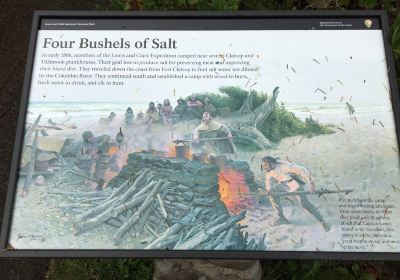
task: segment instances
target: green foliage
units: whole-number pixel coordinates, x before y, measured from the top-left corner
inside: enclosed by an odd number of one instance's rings
[[[345,280],[374,280],[375,278],[370,274],[363,271],[363,267],[356,263],[352,265],[347,264],[345,265],[338,262],[303,261],[302,262],[296,261],[262,261],[263,269],[263,279],[280,279],[303,280],[334,280],[338,279]]]
[[[238,10],[238,5],[240,0],[176,0],[172,1],[168,0],[147,0],[140,2],[140,9],[143,10],[198,10],[210,11],[212,10],[221,11]]]
[[[361,8],[371,9],[375,8],[377,4],[377,0],[359,0],[359,4]]]
[[[108,2],[106,6],[105,6],[98,4],[95,5],[95,9],[99,11],[104,10],[109,10],[124,11],[128,11],[132,9],[132,5],[130,4],[134,1],[130,0],[108,0]]]
[[[45,279],[50,280],[68,280],[66,279],[83,280],[99,279],[103,280],[126,279],[137,280],[152,279],[153,269],[153,265],[152,261],[132,259],[53,259],[50,263],[50,267]]]
[[[267,95],[261,92],[258,92],[254,90],[248,91],[236,86],[236,87],[233,86],[229,87],[223,87],[219,88],[220,94],[210,93],[204,93],[192,94],[202,101],[203,101],[205,97],[209,98],[211,103],[217,108],[229,107],[231,112],[239,110],[245,99],[248,94],[253,94],[253,100],[252,104],[254,109],[261,105],[267,98]]]
[[[287,110],[283,104],[276,104],[276,105],[273,111],[263,124],[257,128],[270,140],[274,142],[278,142],[282,139],[288,137],[298,135],[303,135],[307,137],[311,137],[316,135],[327,134],[333,133],[333,131],[327,127],[320,124],[310,116],[311,117],[306,118],[305,123],[298,118],[291,112]]]
[[[294,113],[288,111],[283,104],[276,104],[275,108],[268,118],[258,128],[264,135],[268,139],[273,142],[278,142],[284,138],[297,135],[303,135],[307,137],[311,137],[317,135],[333,133],[328,127],[320,124],[315,120],[311,116],[305,119],[305,123],[294,115]],[[219,88],[220,94],[210,93],[194,94],[199,100],[203,101],[205,97],[209,98],[211,103],[217,108],[229,107],[231,112],[239,111],[245,99],[248,94],[253,94],[252,104],[254,110],[268,99],[268,94],[253,90],[249,92],[239,87],[232,87],[223,87]]]

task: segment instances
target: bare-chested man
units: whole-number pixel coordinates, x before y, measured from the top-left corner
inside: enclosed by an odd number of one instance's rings
[[[273,208],[278,212],[278,219],[271,224],[272,225],[276,226],[289,223],[289,221],[285,218],[282,206],[280,200],[282,195],[286,192],[300,192],[296,196],[299,201],[300,205],[319,221],[325,231],[330,231],[330,226],[326,224],[317,208],[309,201],[306,194],[304,193],[306,184],[308,187],[308,193],[315,193],[315,185],[311,177],[310,171],[306,168],[296,164],[281,160],[268,156],[267,156],[262,159],[262,166],[266,173],[266,190],[269,195],[269,199]]]

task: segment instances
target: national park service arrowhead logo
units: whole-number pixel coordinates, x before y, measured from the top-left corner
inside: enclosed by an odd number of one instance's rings
[[[364,23],[367,28],[371,28],[372,24],[372,20],[368,19],[367,18],[364,22]]]

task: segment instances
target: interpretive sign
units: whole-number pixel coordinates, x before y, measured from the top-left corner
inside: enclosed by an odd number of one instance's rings
[[[399,117],[399,101],[388,35],[386,16],[382,12],[310,13],[218,13],[214,14],[184,13],[68,13],[40,12],[35,14],[25,82],[1,240],[4,256],[106,256],[218,258],[316,257],[327,258],[398,258],[400,249],[400,175],[398,139],[395,120]]]

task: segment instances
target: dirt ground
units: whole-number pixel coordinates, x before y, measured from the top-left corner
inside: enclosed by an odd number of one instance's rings
[[[0,160],[0,225],[3,221],[4,206],[7,188],[9,167],[12,155],[12,150],[17,122],[17,116],[19,109],[19,105],[23,82],[28,44],[31,26],[32,16],[34,10],[94,10],[94,5],[107,2],[103,0],[56,0],[2,0],[0,3],[0,59],[2,67],[0,69]],[[48,267],[48,259],[0,259],[1,275],[1,279],[42,279]]]

